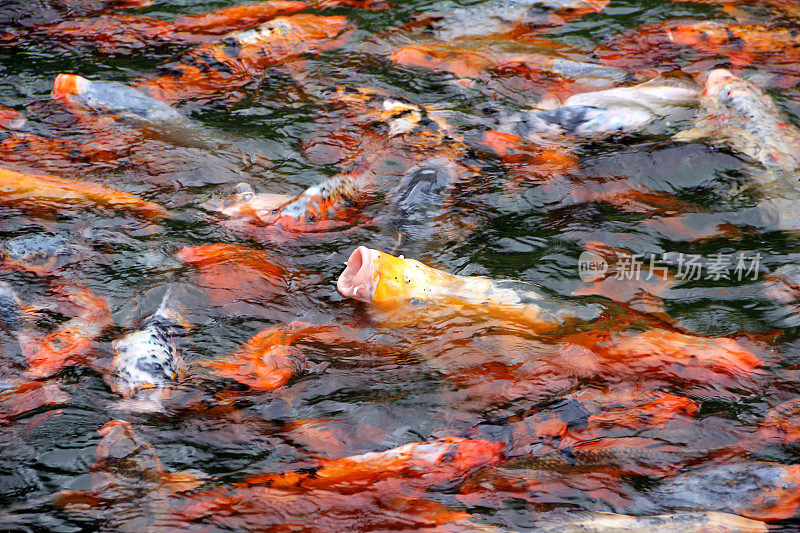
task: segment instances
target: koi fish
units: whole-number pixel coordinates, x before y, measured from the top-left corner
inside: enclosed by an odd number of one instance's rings
[[[503,46],[504,42],[492,43],[488,49],[468,48],[458,48],[442,43],[411,44],[398,48],[389,55],[393,62],[403,65],[421,67],[431,70],[449,72],[461,78],[479,78],[489,70],[494,69],[501,73],[511,71],[524,72],[527,77],[543,78],[543,74],[555,75],[564,79],[582,80],[589,85],[590,80],[596,82],[601,80],[608,83],[628,81],[631,77],[628,71],[614,67],[562,57],[562,54],[578,57],[584,55],[569,50],[561,43],[538,40],[531,43],[525,41],[524,46],[515,42],[513,47]],[[555,53],[549,54],[524,51],[528,48],[539,50],[552,48]]]
[[[553,512],[536,520],[536,530],[542,533],[597,533],[613,531],[619,533],[647,531],[651,533],[668,533],[679,531],[686,533],[709,533],[713,531],[732,533],[767,533],[768,527],[765,523],[732,514],[713,512],[692,512],[646,516],[634,516],[603,512]]]
[[[632,133],[657,120],[697,105],[699,93],[693,82],[680,78],[669,78],[659,77],[644,83],[634,86],[577,94],[570,97],[560,106],[550,110],[532,111],[509,114],[499,120],[498,131],[526,137],[534,141],[552,140],[573,137],[588,139],[596,139],[622,133]]]
[[[382,452],[374,452],[336,459],[322,459],[318,466],[310,471],[292,471],[280,474],[268,474],[251,477],[237,485],[242,486],[258,485],[267,487],[289,489],[316,489],[333,490],[337,488],[358,487],[365,488],[378,483],[385,479],[399,478],[413,485],[426,487],[455,482],[480,468],[497,463],[502,457],[503,443],[484,440],[474,440],[450,437],[427,442],[414,442]]]
[[[218,361],[207,361],[200,364],[212,368],[212,373],[216,376],[233,379],[238,382],[260,390],[273,390],[282,386],[298,371],[302,364],[302,360],[292,347],[293,340],[302,333],[293,331],[292,325],[284,325],[265,329],[254,336],[239,350],[226,360]]]
[[[188,324],[180,314],[169,308],[172,291],[168,289],[158,309],[135,330],[116,340],[111,344],[114,352],[110,373],[106,376],[108,384],[114,391],[126,398],[131,398],[143,391],[148,391],[147,398],[157,402],[165,393],[167,388],[185,378],[185,364],[177,348],[174,337],[188,329]]]
[[[29,28],[41,25],[50,24],[67,17],[84,17],[115,9],[134,9],[147,7],[152,4],[152,0],[36,0],[32,2],[23,0],[10,0],[3,5],[3,9],[0,13],[0,27],[7,28]],[[20,32],[10,31],[11,36],[17,38]]]
[[[242,277],[257,277],[263,279],[272,286],[286,287],[287,269],[264,251],[231,244],[218,243],[204,246],[186,246],[175,254],[180,261],[194,265],[204,273],[203,279],[211,283],[205,284],[212,287],[223,286],[240,285]],[[249,272],[236,275],[236,270],[245,270]]]
[[[111,323],[111,312],[105,300],[80,287],[63,285],[56,288],[58,292],[64,295],[69,302],[77,308],[76,315],[58,327],[51,333],[42,339],[30,339],[22,343],[23,349],[29,364],[27,374],[37,377],[47,377],[59,371],[66,366],[84,363],[98,353],[95,340]]]
[[[219,96],[224,93],[236,93],[259,77],[265,67],[299,57],[307,53],[317,53],[341,46],[353,31],[353,27],[344,16],[325,17],[307,14],[298,14],[287,17],[278,17],[253,29],[229,34],[217,42],[204,45],[186,52],[175,61],[158,68],[156,77],[139,81],[133,87],[156,99],[166,103],[174,103],[187,100],[205,101]]]
[[[214,375],[231,379],[257,390],[273,390],[285,385],[288,380],[307,364],[301,353],[302,349],[297,345],[303,342],[331,342],[353,340],[352,335],[346,335],[345,331],[338,327],[328,326],[314,326],[300,321],[268,328],[258,333],[244,344],[238,351],[223,360],[215,361],[202,361],[201,365],[211,368]]]
[[[546,181],[558,176],[573,173],[579,170],[578,158],[567,149],[559,146],[545,146],[530,141],[518,135],[491,130],[484,134],[483,143],[494,151],[513,174],[510,184],[514,185],[526,181]]]
[[[74,108],[86,111],[94,115],[102,115],[125,121],[162,127],[168,127],[187,122],[187,118],[170,106],[143,93],[123,83],[98,80],[89,80],[77,75],[61,73],[56,77],[51,95],[52,98],[68,102]]]
[[[62,208],[80,205],[109,207],[115,209],[128,209],[149,218],[160,218],[168,214],[165,208],[158,204],[140,199],[132,195],[106,186],[85,182],[74,181],[54,176],[19,173],[0,167],[0,202],[13,205],[28,206],[32,208]]]
[[[565,365],[586,371],[590,369],[603,375],[628,374],[677,377],[711,383],[721,382],[723,377],[734,378],[743,383],[745,378],[759,373],[758,368],[764,364],[745,344],[731,338],[711,338],[694,336],[659,328],[655,328],[636,334],[614,334],[598,331],[571,334],[562,339],[561,352]]]
[[[708,139],[712,142],[723,142],[732,148],[773,170],[784,171],[793,171],[800,167],[800,129],[786,121],[770,98],[753,84],[742,79],[723,69],[715,69],[708,74],[705,88],[700,98],[701,108],[700,116],[695,128],[677,134],[673,139],[687,141]]]
[[[662,477],[676,472],[680,465],[681,448],[665,445],[658,440],[635,437],[628,438],[602,439],[567,446],[545,453],[535,453],[514,457],[498,463],[497,467],[502,469],[545,470],[564,472],[611,470],[614,474],[645,475],[653,477]]]
[[[218,212],[235,215],[229,225],[263,239],[272,229],[284,237],[300,233],[319,232],[348,226],[365,217],[358,207],[368,198],[377,185],[377,172],[369,165],[378,155],[372,154],[353,164],[348,171],[332,177],[308,188],[297,196],[286,201],[284,195],[253,195],[249,186],[235,196],[242,199],[233,203],[227,202],[217,207]]]
[[[97,448],[95,461],[91,467],[91,489],[84,491],[63,490],[54,497],[54,504],[70,513],[86,513],[88,509],[110,529],[141,531],[174,527],[171,496],[193,489],[203,484],[205,476],[197,471],[167,472],[153,446],[137,437],[128,421],[112,420],[101,427],[98,432],[103,437]]]
[[[592,12],[600,12],[609,4],[609,0],[488,0],[472,6],[456,8],[445,14],[427,14],[419,16],[414,26],[422,26],[422,32],[444,42],[451,42],[457,39],[479,37],[509,33],[515,30],[527,27],[537,27],[558,25],[569,19],[576,18]]]
[[[435,230],[434,217],[441,212],[445,193],[452,188],[466,169],[452,162],[437,158],[414,167],[404,174],[397,186],[388,195],[391,207],[389,222],[391,228],[399,232],[402,243],[411,243],[431,239]]]
[[[0,106],[0,128],[7,129],[20,129],[26,124],[27,120],[24,114],[13,109],[4,106]]]
[[[785,66],[789,73],[797,72],[795,66],[800,57],[800,34],[792,27],[779,27],[751,24],[732,24],[708,21],[677,25],[667,30],[668,37],[673,43],[694,47],[709,54],[722,55],[730,59],[734,66],[746,66],[754,63],[768,65],[772,68]]]
[[[386,253],[360,246],[351,255],[344,270],[337,281],[337,288],[343,296],[389,308],[407,306],[412,301],[428,301],[467,307],[472,306],[492,315],[525,321],[546,332],[560,329],[574,322],[589,322],[599,319],[608,309],[600,304],[580,305],[556,302],[545,298],[534,285],[516,281],[495,281],[487,278],[458,276],[424,265],[418,261],[392,256]]]
[[[800,492],[797,487],[800,482],[800,465],[785,465],[767,462],[747,462],[714,466],[686,472],[666,481],[643,496],[634,496],[636,510],[640,512],[657,509],[730,512],[750,519],[767,521],[786,519],[794,517],[800,504]]]
[[[0,383],[0,424],[4,424],[17,417],[33,411],[66,403],[69,399],[68,395],[58,387],[56,383],[51,382],[29,381],[19,382],[3,379]]]
[[[92,44],[100,51],[107,54],[128,54],[142,48],[165,45],[176,46],[192,44],[196,45],[214,41],[219,36],[233,31],[242,30],[261,24],[278,16],[290,15],[305,8],[305,3],[287,0],[269,0],[255,4],[226,7],[213,12],[197,15],[185,15],[168,22],[148,16],[125,14],[104,15],[93,19],[79,18],[37,28],[33,35],[40,37],[43,33],[55,40],[71,44],[84,41]]]
[[[651,428],[680,427],[689,423],[696,414],[699,408],[697,403],[687,398],[666,393],[651,391],[641,386],[582,390],[543,406],[521,412],[510,417],[495,421],[488,421],[483,424],[509,435],[506,454],[510,456],[529,454],[545,445],[555,448],[569,447],[577,444],[624,436],[633,431],[641,431]]]
[[[793,443],[800,439],[800,399],[793,399],[782,403],[771,409],[767,413],[764,419],[759,426],[759,438],[767,441],[778,440],[784,443]]]
[[[93,143],[84,144],[70,140],[58,138],[50,138],[28,133],[0,131],[0,161],[8,165],[12,165],[16,168],[27,167],[49,171],[67,171],[74,172],[77,167],[101,168],[108,169],[115,168],[122,164],[121,153]]]
[[[73,252],[69,240],[62,234],[36,232],[16,237],[0,244],[0,268],[11,268],[43,275],[51,274],[62,265],[65,259],[71,257]]]

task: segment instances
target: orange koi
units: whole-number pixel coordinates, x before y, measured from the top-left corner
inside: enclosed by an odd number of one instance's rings
[[[517,135],[491,130],[484,135],[483,143],[494,151],[509,168],[513,173],[512,183],[518,183],[524,180],[548,180],[555,176],[577,172],[579,168],[579,162],[577,157],[564,148],[556,146],[542,146]]]
[[[692,336],[664,329],[652,329],[641,333],[625,335],[594,331],[569,335],[562,339],[561,354],[569,365],[581,365],[587,369],[597,365],[596,371],[606,375],[633,374],[640,375],[662,375],[691,378],[696,375],[696,379],[711,382],[725,376],[741,379],[759,373],[758,368],[764,363],[741,342],[730,338],[716,338]]]
[[[413,485],[424,487],[453,482],[480,468],[497,463],[502,457],[503,443],[484,440],[474,440],[451,437],[427,442],[414,442],[382,452],[374,452],[337,459],[323,459],[312,472],[292,471],[280,474],[266,474],[249,478],[237,486],[248,486],[257,485],[274,488],[293,489],[322,489],[326,490],[364,488],[380,483],[384,480],[398,478]]]
[[[307,53],[317,53],[341,46],[353,31],[351,23],[344,16],[333,16],[325,17],[307,14],[298,14],[292,16],[275,18],[253,29],[229,34],[218,42],[207,44],[184,53],[175,61],[159,68],[157,77],[137,82],[135,88],[163,102],[172,103],[187,100],[205,101],[219,96],[223,93],[236,93],[255,80],[267,66],[296,58]]]
[[[673,324],[674,320],[668,314],[661,295],[676,285],[675,277],[663,266],[642,262],[627,250],[611,247],[602,243],[592,241],[585,244],[587,257],[582,255],[581,260],[589,259],[606,262],[607,268],[605,272],[597,272],[593,279],[585,279],[587,285],[574,291],[574,295],[601,295],[636,311],[656,317],[666,324]],[[628,271],[641,273],[637,279],[625,279],[618,273]]]
[[[33,208],[61,208],[75,206],[98,206],[116,209],[128,209],[150,218],[159,218],[168,215],[167,209],[158,204],[140,199],[132,195],[106,186],[85,182],[74,181],[54,176],[30,174],[26,174],[0,168],[0,202],[15,205],[29,206]]]
[[[57,138],[48,138],[28,133],[10,132],[0,132],[0,159],[3,163],[17,167],[27,167],[43,169],[50,171],[74,171],[76,166],[88,166],[92,168],[115,168],[121,164],[119,153],[93,144],[82,144],[75,141]]]
[[[303,329],[310,330],[307,324],[296,323],[288,325],[282,325],[269,328],[258,333],[236,352],[224,361],[205,361],[200,364],[211,368],[214,375],[231,379],[255,389],[264,390],[273,390],[284,385],[302,366],[302,359],[293,345],[298,338],[304,335]]]
[[[257,390],[273,390],[282,386],[296,373],[304,367],[306,362],[302,354],[302,345],[311,342],[330,344],[358,340],[357,335],[338,326],[317,326],[297,321],[287,325],[285,324],[270,327],[258,333],[248,341],[236,352],[225,359],[217,361],[204,361],[199,364],[213,369],[212,373],[217,376],[231,379]]]
[[[198,15],[186,15],[169,22],[147,16],[127,14],[117,14],[105,15],[92,19],[74,19],[39,28],[36,33],[44,33],[59,41],[71,43],[87,41],[103,52],[109,54],[119,54],[130,53],[145,47],[168,45],[174,46],[192,44],[198,45],[216,40],[219,36],[233,31],[242,30],[261,24],[278,16],[290,15],[305,8],[305,3],[289,0],[270,0],[254,4],[228,7],[209,13]]]
[[[465,309],[472,308],[481,313],[523,322],[535,326],[539,332],[553,332],[575,322],[598,320],[608,310],[600,304],[577,305],[572,303],[551,301],[540,294],[537,286],[516,281],[495,281],[487,278],[458,276],[425,265],[415,260],[392,256],[386,253],[360,246],[351,255],[344,270],[337,281],[337,288],[343,296],[369,303],[388,309],[407,307],[409,301],[435,302],[441,305],[452,305]],[[420,309],[413,309],[414,316],[419,317]]]
[[[80,287],[61,286],[57,288],[78,310],[77,314],[43,339],[32,339],[23,343],[23,351],[28,359],[29,367],[27,373],[36,377],[47,377],[67,366],[84,363],[97,354],[96,338],[112,323],[111,312],[105,300]]]
[[[506,455],[520,455],[532,452],[545,445],[555,449],[600,439],[610,439],[622,437],[633,431],[641,431],[651,428],[679,427],[687,425],[698,411],[698,404],[687,398],[665,393],[647,390],[641,384],[633,387],[582,390],[537,409],[524,412],[491,424],[499,424],[510,433]]]
[[[0,128],[7,129],[18,129],[23,127],[27,121],[25,115],[13,109],[4,106],[0,106]]]
[[[768,411],[765,418],[760,424],[758,433],[759,437],[767,441],[778,440],[784,443],[793,443],[800,439],[800,399],[793,399],[782,403]]]
[[[753,24],[731,24],[710,21],[676,25],[666,31],[672,43],[693,47],[710,54],[723,55],[729,58],[735,66],[743,66],[755,64],[768,65],[773,68],[783,66],[791,72],[796,72],[796,64],[800,57],[800,33],[795,28],[785,27],[776,27]]]
[[[35,381],[23,382],[9,386],[8,382],[2,381],[0,387],[4,387],[0,392],[0,424],[4,424],[16,417],[35,410],[66,403],[69,399],[66,393],[61,390],[56,383]]]

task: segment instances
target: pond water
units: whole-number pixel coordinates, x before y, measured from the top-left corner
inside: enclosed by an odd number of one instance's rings
[[[133,84],[194,45],[164,44],[102,52],[92,41],[43,33],[33,23],[13,24],[15,5],[0,5],[10,32],[0,47],[0,104],[24,113],[27,123],[18,131],[98,149],[79,156],[25,146],[0,153],[2,168],[104,184],[167,207],[169,216],[151,219],[126,210],[0,204],[0,236],[6,251],[16,243],[30,251],[36,238],[60,236],[60,255],[41,269],[18,268],[4,260],[0,275],[25,304],[38,308],[25,318],[24,334],[43,338],[75,317],[65,287],[79,286],[107,303],[112,315],[86,356],[43,378],[24,397],[19,384],[31,380],[15,334],[3,326],[0,384],[8,417],[0,410],[0,528],[15,530],[171,529],[312,529],[531,528],[552,511],[607,511],[638,515],[693,510],[680,505],[641,503],[666,480],[722,465],[797,464],[800,456],[790,437],[762,437],[776,418],[791,425],[793,413],[767,414],[798,395],[797,226],[791,194],[770,212],[749,185],[767,171],[721,144],[675,142],[671,135],[691,127],[693,111],[637,132],[584,142],[569,138],[558,144],[577,159],[569,171],[504,161],[483,142],[497,115],[532,107],[547,93],[592,89],[561,84],[558,75],[489,67],[469,75],[392,62],[392,51],[420,40],[402,26],[424,11],[446,13],[469,2],[395,1],[385,10],[319,6],[310,13],[345,16],[355,29],[342,44],[265,67],[246,87],[219,91],[218,97],[174,102],[191,124],[178,132],[76,112],[50,96],[58,73]],[[549,298],[607,305],[628,328],[725,339],[761,360],[757,368],[738,373],[697,362],[720,354],[685,337],[656,340],[646,359],[596,359],[565,350],[565,336],[615,329],[614,318],[553,333],[470,307],[412,308],[400,317],[338,294],[335,283],[353,249],[361,245],[414,259],[454,274],[535,282]],[[598,46],[639,49],[644,59],[615,62],[629,70],[628,85],[679,68],[699,81],[714,67],[733,67],[771,97],[789,123],[800,124],[800,88],[796,64],[767,59],[731,64],[730,54],[661,46],[654,36],[666,21],[749,20],[796,26],[753,1],[744,16],[707,3],[614,0],[604,9],[526,33],[527,40],[487,37],[460,47],[486,54],[554,53],[555,44],[536,43],[533,36],[562,43],[561,56],[599,62]],[[503,443],[506,457],[570,448],[573,463],[552,468],[495,468],[491,461],[448,478],[387,471],[374,483],[353,481],[332,487],[242,488],[249,476],[315,468],[331,460],[449,436]],[[438,198],[413,237],[399,238],[392,190],[409,167],[442,154],[412,136],[392,135],[330,99],[337,86],[373,89],[424,106],[449,123],[460,147],[443,151],[471,169]],[[363,155],[378,178],[378,190],[357,206],[358,215],[323,231],[293,233],[238,227],[210,207],[233,195],[243,181],[256,192],[292,195],[341,172]],[[106,384],[115,341],[156,311],[166,289],[191,328],[177,340],[188,374],[157,409],[141,409]],[[294,370],[286,383],[267,391],[214,373],[202,362],[225,360],[259,331],[300,321],[314,331],[293,346]],[[127,420],[137,440],[152,445],[166,472],[189,471],[201,480],[182,490],[133,469],[115,490],[98,491],[98,430],[111,420]],[[598,284],[581,280],[578,259],[587,249],[606,259],[634,254],[645,265],[639,276]],[[175,256],[183,247],[218,243],[262,249],[276,266],[247,267],[216,255],[199,267]],[[157,0],[152,5],[123,12],[169,20],[237,3]],[[623,446],[618,459],[582,464],[576,445]],[[677,363],[659,353],[671,341],[697,353]],[[667,281],[649,274],[649,261],[667,258]],[[728,278],[709,275],[719,257],[731,261]],[[787,531],[800,526],[791,510],[775,522]],[[63,490],[93,495],[64,506]],[[679,259],[692,256],[702,273],[694,277]],[[30,14],[53,6],[41,1],[24,7]],[[49,23],[67,18],[55,9]],[[740,257],[749,271],[733,270]],[[564,421],[554,432],[546,420]]]

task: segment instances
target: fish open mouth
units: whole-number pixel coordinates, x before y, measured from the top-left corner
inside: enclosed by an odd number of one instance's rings
[[[366,302],[370,302],[374,293],[377,283],[375,279],[376,259],[379,252],[370,249],[360,245],[356,250],[354,250],[347,261],[345,270],[340,275],[337,282],[337,289],[343,296]]]

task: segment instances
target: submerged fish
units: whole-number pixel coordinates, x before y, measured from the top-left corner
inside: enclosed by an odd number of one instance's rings
[[[71,44],[78,42],[89,42],[104,53],[115,54],[131,53],[142,48],[163,45],[175,46],[206,43],[215,40],[219,35],[255,26],[281,15],[289,15],[305,8],[305,3],[287,0],[268,0],[254,4],[225,7],[213,12],[196,15],[183,15],[169,22],[147,16],[128,14],[113,14],[91,19],[79,18],[37,28],[33,35],[40,39],[43,33],[53,39]]]
[[[123,420],[111,420],[99,429],[99,434],[103,437],[96,450],[95,461],[91,468],[91,489],[84,491],[63,490],[54,497],[54,504],[70,513],[91,515],[101,521],[106,528],[121,531],[152,531],[179,527],[179,523],[173,518],[171,495],[194,489],[203,483],[204,474],[196,471],[166,472],[153,446],[137,437],[130,423]]]
[[[147,397],[156,402],[166,393],[168,388],[185,377],[185,364],[173,338],[185,331],[188,325],[182,316],[170,308],[172,291],[168,289],[158,309],[135,330],[116,340],[112,344],[114,354],[107,380],[112,389],[126,398],[133,398],[143,391],[147,391]]]
[[[796,171],[800,166],[800,129],[786,120],[769,97],[751,83],[742,79],[723,69],[710,71],[700,100],[701,106],[700,116],[695,128],[678,134],[673,138],[683,141],[707,139],[712,142],[721,142],[744,154],[772,170],[783,171]]]
[[[699,91],[692,81],[674,77],[659,77],[639,85],[578,94],[572,96],[555,109],[514,113],[501,118],[497,131],[514,134],[534,140],[551,140],[573,137],[593,139],[603,138],[611,135],[632,133],[657,120],[668,117],[675,112],[685,111],[698,105]]]
[[[286,17],[278,17],[253,29],[229,34],[218,41],[195,48],[184,53],[174,62],[162,66],[157,69],[157,76],[137,82],[135,88],[158,100],[168,103],[173,103],[187,100],[206,101],[215,97],[240,95],[243,89],[263,75],[263,69],[268,66],[297,58],[306,53],[319,52],[341,46],[354,29],[345,16],[320,16],[308,14],[297,14]]]
[[[0,203],[23,206],[38,209],[56,209],[73,208],[77,206],[97,206],[115,209],[127,209],[150,218],[159,218],[167,215],[166,209],[158,204],[140,199],[130,194],[106,186],[85,182],[75,181],[53,176],[20,173],[6,169],[0,168]]]
[[[313,342],[325,339],[329,342],[334,342],[344,337],[341,329],[331,326],[314,326],[300,321],[268,328],[258,333],[245,343],[239,350],[222,360],[206,361],[199,363],[212,369],[214,375],[231,379],[257,390],[272,390],[282,386],[306,364],[302,353],[302,349],[296,345],[302,341]]]
[[[84,144],[76,141],[59,138],[45,137],[29,133],[0,131],[0,158],[6,165],[12,165],[18,169],[29,169],[33,172],[41,171],[52,172],[73,172],[77,169],[82,167],[93,168],[118,168],[123,162],[123,154],[104,145],[92,142]]]
[[[392,256],[386,253],[360,246],[351,255],[337,282],[337,288],[343,296],[389,308],[406,307],[414,314],[420,311],[413,303],[433,302],[442,305],[475,309],[490,316],[521,321],[534,326],[541,332],[552,332],[575,323],[596,321],[609,310],[604,305],[594,303],[583,305],[546,298],[539,291],[539,287],[532,284],[510,280],[498,281],[476,276],[467,277],[455,275],[424,265],[418,261]]]
[[[633,516],[603,512],[576,512],[555,512],[537,519],[535,532],[543,533],[636,533],[645,531],[649,533],[673,533],[679,531],[683,533],[767,533],[769,527],[763,522],[727,513],[713,512],[692,512],[644,516]]]
[[[98,80],[90,80],[77,75],[61,73],[56,77],[51,95],[55,99],[61,99],[80,109],[96,115],[110,116],[116,119],[163,127],[187,122],[187,118],[170,106],[143,93],[123,83]]]
[[[29,365],[28,374],[37,377],[47,377],[59,371],[66,366],[90,362],[99,353],[95,341],[106,328],[111,325],[111,312],[104,299],[81,287],[64,285],[56,288],[77,310],[74,316],[59,326],[51,333],[41,339],[31,338],[23,343],[23,350],[28,359]]]
[[[766,462],[745,462],[734,464],[719,465],[688,471],[664,482],[644,495],[636,495],[634,509],[640,512],[650,512],[656,509],[663,510],[718,511],[729,512],[753,519],[765,521],[787,519],[796,516],[800,499],[800,465],[788,465]]]
[[[318,466],[307,471],[292,471],[281,474],[269,474],[254,476],[243,481],[240,486],[257,485],[279,488],[325,489],[330,490],[358,487],[364,488],[387,479],[398,478],[414,486],[428,487],[437,485],[454,483],[477,469],[497,463],[502,457],[503,443],[450,437],[427,442],[414,442],[392,449],[336,459],[322,459]]]
[[[432,35],[438,40],[449,42],[459,38],[483,36],[508,33],[514,30],[529,27],[557,25],[569,19],[579,17],[585,14],[602,11],[609,4],[609,0],[488,0],[474,5],[456,8],[445,14],[440,15],[432,14],[420,16],[426,23],[423,27],[423,31]]]
[[[745,384],[745,378],[758,374],[763,362],[744,342],[729,338],[700,337],[660,328],[655,328],[641,332],[611,333],[604,331],[590,331],[568,335],[561,339],[561,354],[564,358],[562,365],[584,371],[591,369],[601,375],[638,375],[663,376],[710,383],[716,382],[721,383],[732,378],[741,384]]]
[[[760,63],[769,65],[774,68],[785,64],[788,73],[796,73],[796,64],[800,57],[800,35],[795,27],[786,27],[751,24],[734,24],[711,21],[705,21],[676,25],[667,30],[667,36],[673,43],[691,46],[708,53],[716,55],[723,55],[731,60],[735,66],[743,66]]]

